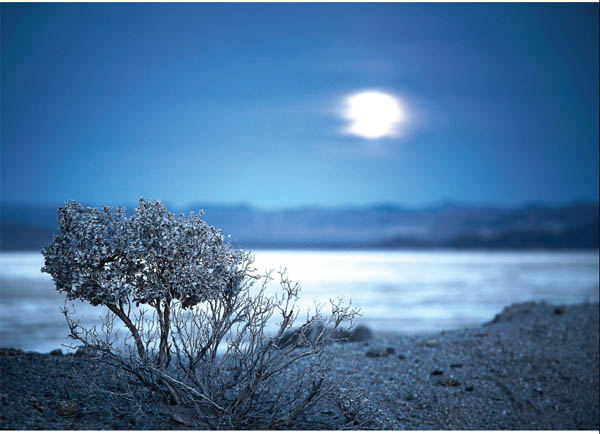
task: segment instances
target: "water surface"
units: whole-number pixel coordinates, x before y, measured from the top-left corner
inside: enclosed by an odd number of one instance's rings
[[[403,333],[425,333],[477,325],[490,320],[505,306],[513,303],[534,300],[560,304],[570,304],[588,301],[598,301],[598,252],[502,252],[446,251],[330,251],[259,250],[255,252],[258,270],[287,268],[289,277],[300,282],[302,287],[300,305],[303,310],[314,308],[314,303],[325,303],[331,298],[342,297],[361,309],[363,315],[358,321],[378,331],[391,331]],[[57,348],[66,341],[67,327],[58,307],[64,304],[64,296],[55,291],[50,276],[40,273],[44,258],[37,252],[0,253],[0,345],[44,352]],[[91,324],[98,323],[98,317],[103,314],[103,308],[95,308],[79,302],[69,302]],[[279,286],[274,282],[268,289],[275,292]]]

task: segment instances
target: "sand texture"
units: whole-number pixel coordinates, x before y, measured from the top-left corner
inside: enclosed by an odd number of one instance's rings
[[[362,429],[428,430],[433,429],[503,429],[599,430],[599,368],[598,355],[599,324],[597,303],[558,307],[538,302],[509,306],[492,321],[479,327],[424,336],[377,335],[368,341],[329,345],[333,360],[332,375],[347,381],[347,386],[361,391],[360,407],[366,416],[356,416],[356,422],[363,421]],[[6,429],[191,429],[170,405],[154,402],[143,396],[132,400],[118,374],[98,363],[76,355],[41,354],[0,348],[0,427]],[[302,420],[290,428],[314,429],[352,427],[352,417],[342,413],[332,400],[323,402]]]

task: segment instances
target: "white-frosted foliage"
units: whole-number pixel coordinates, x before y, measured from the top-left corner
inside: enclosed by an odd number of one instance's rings
[[[69,337],[95,352],[106,363],[122,368],[137,384],[155,391],[176,404],[195,408],[191,426],[234,429],[258,428],[273,429],[288,425],[326,396],[333,396],[338,385],[326,381],[329,366],[324,349],[359,312],[339,302],[331,301],[331,317],[322,315],[319,308],[296,330],[294,324],[299,312],[296,305],[300,288],[280,272],[281,295],[266,296],[264,291],[271,275],[256,276],[250,253],[230,248],[219,230],[209,226],[197,215],[177,216],[167,212],[162,202],[141,200],[133,215],[127,218],[122,208],[87,208],[73,201],[67,203],[58,211],[58,232],[51,244],[43,250],[46,265],[41,269],[53,277],[57,290],[65,292],[69,299],[79,299],[107,307],[110,312],[103,321],[101,330],[84,327],[65,306],[64,312],[69,329]],[[115,326],[117,317],[129,332],[121,339]],[[267,334],[267,324],[278,317],[278,331]],[[256,281],[262,282],[259,288],[252,288]]]
[[[191,214],[188,219],[183,215],[176,217],[167,211],[162,202],[141,199],[132,217],[126,217],[121,206],[113,210],[104,206],[101,211],[94,208],[85,207],[72,200],[58,210],[58,233],[51,244],[43,250],[45,265],[41,270],[52,275],[57,289],[66,293],[69,299],[81,299],[96,305],[116,304],[130,300],[137,303],[151,304],[158,300],[178,300],[185,308],[214,298],[224,291],[237,291],[244,276],[243,264],[248,260],[248,253],[230,248],[220,231],[208,225],[197,215]]]

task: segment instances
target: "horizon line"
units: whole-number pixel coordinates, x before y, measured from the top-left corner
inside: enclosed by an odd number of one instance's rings
[[[323,210],[362,209],[389,208],[400,210],[423,210],[447,207],[474,207],[497,208],[511,208],[546,207],[552,208],[570,206],[581,204],[600,204],[600,199],[581,198],[561,201],[532,200],[513,203],[485,201],[472,201],[447,199],[416,205],[409,205],[394,201],[378,201],[359,203],[349,203],[333,205],[310,204],[310,203],[294,205],[270,206],[262,206],[253,204],[249,202],[223,202],[195,200],[180,204],[167,200],[161,200],[168,209],[184,210],[188,211],[192,208],[203,207],[217,207],[235,209],[246,209],[269,212],[278,211],[288,211],[318,209]],[[48,201],[40,202],[0,201],[0,209],[9,206],[40,207],[59,207],[73,198],[60,202],[52,202]],[[85,206],[96,207],[107,205],[112,208],[119,206],[129,209],[137,208],[137,201],[123,202],[119,204],[109,204],[105,202],[87,201],[76,201]],[[143,198],[147,200],[160,200],[151,198]]]

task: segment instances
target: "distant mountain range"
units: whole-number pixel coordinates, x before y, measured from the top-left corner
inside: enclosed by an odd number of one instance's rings
[[[425,208],[411,209],[389,204],[359,207],[326,208],[322,207],[305,207],[273,211],[260,209],[245,205],[233,206],[206,204],[196,204],[183,208],[167,207],[175,213],[205,210],[204,220],[232,235],[233,245],[245,248],[456,248],[499,249],[599,249],[599,213],[598,202],[579,202],[557,206],[532,204],[516,207],[484,206],[450,203]],[[0,250],[39,250],[50,242],[57,225],[57,206],[2,204],[0,211]],[[135,206],[129,206],[127,211],[132,212]]]

